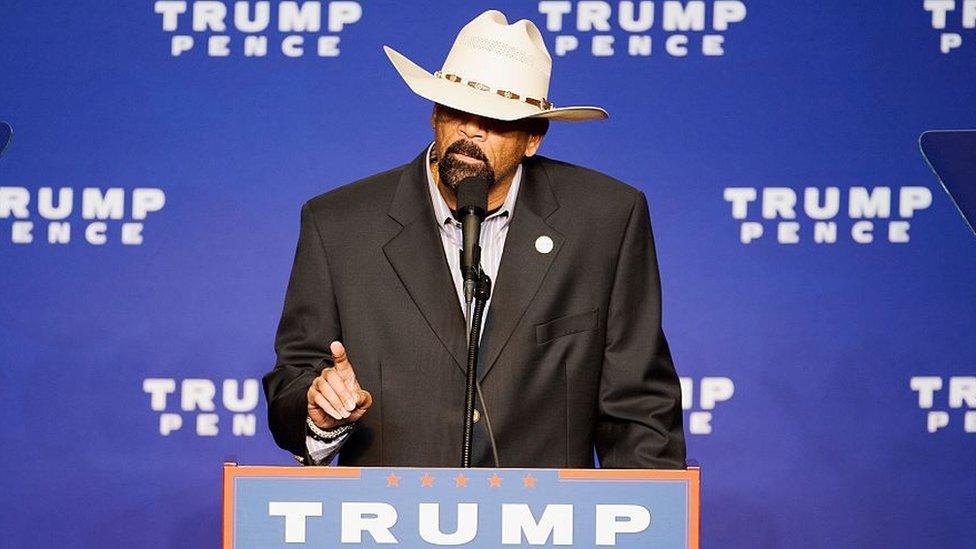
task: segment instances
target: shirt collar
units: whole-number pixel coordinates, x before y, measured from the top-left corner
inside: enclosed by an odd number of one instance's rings
[[[435,220],[439,226],[444,226],[454,218],[448,205],[441,194],[430,170],[430,153],[434,144],[432,142],[427,151],[425,161],[425,170],[427,178],[429,194],[430,194],[434,210]],[[512,218],[513,212],[521,181],[522,167],[521,162],[516,170],[513,180],[502,206],[495,212],[487,217],[486,220],[501,216],[505,216],[502,226],[506,226]]]

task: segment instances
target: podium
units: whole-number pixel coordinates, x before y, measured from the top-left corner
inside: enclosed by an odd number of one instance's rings
[[[241,466],[228,462],[223,468],[223,548],[398,546],[411,548],[441,546],[486,547],[524,546],[537,547],[612,547],[699,548],[700,468],[680,470],[584,469],[482,469],[366,467],[285,467]]]

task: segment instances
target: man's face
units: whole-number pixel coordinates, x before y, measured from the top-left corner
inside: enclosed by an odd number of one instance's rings
[[[509,181],[523,157],[535,155],[543,135],[530,132],[531,123],[521,121],[507,122],[483,117],[456,110],[436,103],[431,118],[434,135],[433,159],[436,161],[440,184],[454,190],[464,178],[483,174],[493,184]]]

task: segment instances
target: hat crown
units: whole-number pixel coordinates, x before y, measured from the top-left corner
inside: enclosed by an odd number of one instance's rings
[[[552,61],[539,30],[532,22],[522,19],[510,25],[502,12],[491,10],[483,13],[463,27],[459,33],[443,65],[442,72],[454,75],[470,82],[476,82],[497,90],[509,91],[525,97],[548,98]]]

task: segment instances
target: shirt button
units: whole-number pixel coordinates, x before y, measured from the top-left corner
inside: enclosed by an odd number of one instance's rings
[[[474,423],[478,422],[480,418],[480,414],[478,410],[474,409],[472,414],[472,418]]]

